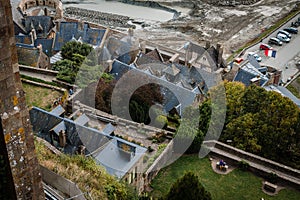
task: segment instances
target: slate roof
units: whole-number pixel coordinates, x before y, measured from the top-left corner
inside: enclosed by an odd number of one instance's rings
[[[146,153],[147,149],[126,141],[122,139],[118,138],[113,138],[115,139],[110,140],[108,145],[98,154],[93,156],[102,165],[106,168],[107,172],[117,177],[118,178],[122,178],[134,165],[142,156]],[[119,147],[118,143],[122,143],[129,146],[130,148],[130,152],[127,152],[123,150]]]
[[[59,29],[60,30],[56,33],[56,37],[54,45],[54,50],[56,51],[60,51],[63,45],[74,38],[77,40],[81,37],[82,41],[85,43],[87,43],[95,46],[99,46],[103,37],[105,30],[103,29],[98,29],[90,28],[88,24],[83,24],[83,28],[80,23],[76,22],[60,22]]]
[[[52,56],[52,49],[53,43],[53,39],[46,39],[38,38],[34,41],[34,45],[37,47],[40,43],[42,46],[43,52],[48,56],[50,56],[48,57]]]
[[[46,38],[48,34],[48,33],[54,26],[54,25],[50,16],[25,16],[24,19],[23,23],[26,31],[28,33],[30,33],[33,28],[36,30],[37,37],[40,38]]]
[[[164,76],[160,77],[158,77],[152,74],[148,69],[144,70],[138,69],[134,67],[121,62],[117,60],[116,59],[113,63],[113,67],[111,72],[110,72],[117,80],[121,78],[123,74],[124,74],[130,70],[134,70],[134,72],[137,76],[141,77],[145,76],[151,81],[149,82],[155,83],[168,89],[171,92],[167,92],[164,90],[162,90],[165,101],[164,106],[166,111],[170,109],[169,108],[177,103],[182,105],[180,109],[185,109],[185,108],[193,103],[197,93],[194,93],[200,90],[191,90],[179,84],[178,85],[174,83],[167,80]],[[177,97],[177,101],[175,100],[173,96]]]
[[[16,43],[19,43],[22,44],[20,43],[25,44],[30,44],[34,43],[32,41],[31,35],[25,35],[21,34],[19,35],[15,35]]]
[[[114,132],[114,130],[117,128],[115,127],[110,123],[108,124],[107,124],[103,130],[101,131],[107,135],[109,135]]]
[[[160,71],[164,70],[166,67],[167,66],[160,61],[161,60],[155,59],[151,56],[147,54],[141,53],[140,53],[137,58],[136,63],[138,67],[138,68],[143,69],[145,69],[149,67],[149,66],[151,67],[153,71],[159,70]],[[158,62],[158,65],[154,65],[155,64],[157,64]],[[155,67],[158,67],[156,70]],[[153,64],[153,65],[149,65],[149,64]]]
[[[51,113],[56,116],[61,116],[65,111],[65,109],[60,105],[57,106],[53,109],[52,109],[50,113]]]
[[[63,59],[62,58],[61,51],[58,52],[54,55],[51,57],[50,58],[50,63],[53,64],[54,64],[59,61]]]
[[[155,49],[145,54],[155,60],[159,61],[160,62],[164,62],[164,60],[162,56],[157,48],[155,48]]]
[[[33,107],[30,111],[30,118],[34,133],[52,143],[59,149],[61,149],[64,153],[73,154],[78,150],[79,145],[84,145],[86,148],[86,155],[91,155],[100,164],[104,166],[111,175],[115,175],[116,177],[121,178],[128,172],[145,153],[147,149],[143,147],[110,135],[108,134],[115,128],[110,124],[108,124],[105,131],[101,131],[80,125],[75,121],[57,116],[50,112],[48,112],[39,108]],[[67,138],[67,145],[62,150],[56,142],[51,141],[50,131],[54,131],[58,134],[60,130],[65,130]],[[124,151],[121,147],[124,145],[128,146],[128,151]]]
[[[55,127],[50,130],[51,131],[55,132],[58,136],[61,131],[66,131],[66,127],[64,122],[63,121],[61,122],[55,126]]]
[[[263,74],[257,69],[249,63],[248,63],[242,67],[237,73],[233,81],[238,81],[243,83],[247,86],[249,86],[251,83],[251,79],[258,77],[260,77],[260,81],[259,85],[262,86],[264,86],[268,81],[268,80],[267,76]]]
[[[83,126],[87,124],[89,122],[89,118],[84,114],[81,115],[73,121],[78,124]]]
[[[18,27],[18,30],[20,30],[22,34],[23,32],[25,35],[26,31],[24,25],[22,23],[23,15],[20,10],[17,9],[20,2],[19,0],[10,0],[12,8],[12,13],[14,24],[14,25]],[[18,34],[18,32],[15,32],[15,34]],[[16,27],[15,30],[17,30]]]

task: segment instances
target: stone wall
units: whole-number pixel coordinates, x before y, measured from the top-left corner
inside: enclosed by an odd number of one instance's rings
[[[97,11],[88,10],[79,8],[71,7],[67,7],[64,11],[64,16],[68,18],[73,18],[79,20],[90,22],[98,24],[102,24],[102,25],[110,27],[111,26],[129,28],[134,26],[127,23],[130,19],[129,17],[125,16],[107,13],[105,13]]]
[[[229,6],[246,5],[250,5],[255,3],[261,0],[204,0],[204,2],[209,3],[214,5],[225,6]]]
[[[55,14],[54,18],[57,19],[61,19],[63,16],[63,9],[61,0],[21,0],[19,3],[18,7],[24,14],[28,9],[36,7],[44,6],[55,9]]]
[[[0,134],[1,140],[5,143],[6,149],[1,149],[1,155],[7,155],[11,170],[11,176],[7,173],[7,178],[13,181],[15,189],[15,196],[19,199],[25,200],[34,199],[45,199],[42,184],[40,171],[35,151],[33,136],[29,120],[29,115],[26,106],[24,92],[22,88],[19,72],[18,63],[14,33],[14,29],[11,8],[10,0],[0,0],[0,53],[0,107],[0,114],[2,122],[3,133]],[[5,192],[1,195],[6,195]]]
[[[298,189],[300,189],[300,170],[295,169],[262,157],[244,151],[225,144],[217,141],[211,140],[213,141],[205,141],[203,144],[210,149],[210,155],[216,155],[217,157],[224,158],[231,161],[233,163],[237,163],[242,160],[244,160],[250,164],[250,170],[259,175],[264,177],[268,176],[268,174],[272,172],[278,175],[281,180],[285,184],[289,185]]]

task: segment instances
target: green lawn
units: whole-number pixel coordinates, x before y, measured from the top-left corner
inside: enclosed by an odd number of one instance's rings
[[[226,199],[235,200],[243,200],[241,199],[250,200],[260,200],[262,197],[266,200],[270,199],[275,200],[300,200],[300,192],[292,189],[285,189],[280,191],[278,195],[274,196],[270,196],[262,192],[262,181],[264,180],[256,176],[249,172],[245,172],[237,169],[226,175],[221,175],[217,174],[212,170],[210,162],[208,158],[203,159],[199,159],[197,155],[192,155],[190,156],[184,156],[177,160],[176,162],[160,171],[156,178],[152,181],[151,185],[154,189],[151,194],[155,199],[167,193],[171,186],[177,179],[183,175],[185,171],[191,171],[197,174],[201,182],[204,186],[211,194],[214,200],[228,200]]]
[[[24,91],[25,91],[26,103],[28,107],[34,106],[39,107],[46,110],[50,111],[53,103],[56,99],[64,95],[62,94],[64,93],[58,91],[47,88],[37,86],[26,83],[22,83]]]

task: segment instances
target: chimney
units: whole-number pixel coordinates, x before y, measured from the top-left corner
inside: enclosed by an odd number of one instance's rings
[[[79,145],[78,149],[78,153],[81,155],[85,155],[85,151],[86,147],[83,145]]]
[[[60,30],[60,21],[55,21],[56,32],[59,32]]]
[[[279,85],[279,84],[281,77],[282,71],[278,70],[280,71],[276,71],[274,74],[273,83],[275,85]]]
[[[113,60],[109,60],[107,61],[106,61],[108,65],[108,72],[111,72],[112,70],[112,66],[113,68],[112,63],[113,65]]]
[[[39,53],[42,53],[43,51],[42,43],[41,45],[40,43],[37,47],[37,48],[39,51]]]
[[[178,60],[180,55],[177,53],[175,53],[169,60],[170,63],[172,63]]]
[[[49,14],[49,12],[47,8],[44,8],[44,12],[45,16],[48,16]]]
[[[184,49],[185,47],[185,65],[187,66],[188,65],[190,60],[191,60],[193,52],[191,50],[191,45],[189,41],[187,44],[186,42]]]
[[[141,41],[140,44],[140,48],[142,52],[142,53],[146,54],[146,41]]]
[[[218,67],[220,67],[222,63],[223,59],[222,57],[223,55],[223,49],[222,45],[218,43],[217,46],[217,53],[218,53],[217,57],[217,61]]]
[[[206,50],[210,48],[211,44],[209,41],[206,41],[206,47],[205,45]]]
[[[59,143],[61,147],[64,147],[66,144],[66,135],[64,130],[63,130],[59,132]]]
[[[129,28],[128,30],[128,34],[131,38],[132,36],[133,38],[134,32],[132,28]]]
[[[34,29],[31,30],[31,36],[32,42],[34,45],[34,41],[37,39],[36,30]]]

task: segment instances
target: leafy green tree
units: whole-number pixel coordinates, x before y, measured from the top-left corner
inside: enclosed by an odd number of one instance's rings
[[[258,145],[258,140],[255,135],[256,134],[252,131],[256,128],[255,118],[258,115],[253,115],[252,113],[248,113],[244,115],[242,115],[242,116],[235,119],[234,119],[227,124],[226,129],[223,134],[225,139],[232,140],[231,144],[242,150],[249,151],[255,153],[259,153],[261,149],[261,145]]]
[[[83,57],[87,57],[90,54],[93,49],[90,45],[87,44],[74,41],[71,41],[64,44],[61,51],[61,56],[62,54],[63,59],[67,59],[73,61],[74,57],[75,54],[85,56]]]
[[[299,108],[288,98],[283,96],[277,92],[269,91],[255,85],[252,85],[246,88],[235,82],[229,83],[225,82],[227,106],[227,113],[225,125],[220,139],[225,142],[228,140],[232,140],[231,145],[244,150],[260,155],[269,159],[289,165],[293,167],[299,168],[300,162],[299,160],[300,156],[300,129]]]
[[[192,200],[211,200],[211,194],[207,191],[205,189],[201,183],[199,181],[197,175],[191,172],[186,172],[183,177],[177,180],[172,186],[169,192],[164,199],[169,200],[181,200],[185,199]]]

